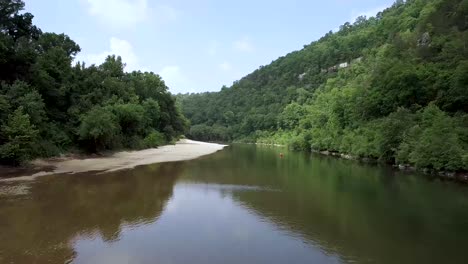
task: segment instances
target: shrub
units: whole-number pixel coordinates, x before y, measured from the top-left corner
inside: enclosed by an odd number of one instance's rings
[[[414,126],[405,137],[398,151],[398,160],[401,162],[407,162],[422,168],[430,168],[438,170],[448,170],[453,171],[466,169],[466,164],[464,156],[466,152],[463,148],[463,143],[458,132],[459,131],[453,118],[449,116],[432,103],[419,113],[421,119],[418,125]]]
[[[152,131],[149,135],[144,138],[143,143],[144,147],[149,148],[154,148],[163,145],[167,142],[165,138],[165,135],[157,131]]]
[[[79,139],[84,142],[87,147],[89,151],[93,151],[93,152],[101,150],[109,149],[115,146],[115,139],[119,136],[121,129],[118,123],[117,117],[113,113],[106,109],[101,107],[95,107],[81,117],[81,122],[78,133],[79,135]]]
[[[38,135],[38,130],[30,122],[30,118],[28,114],[25,114],[23,108],[21,106],[9,116],[7,122],[1,128],[0,137],[4,143],[0,147],[0,161],[3,163],[16,165],[33,158],[34,153],[33,149],[34,143],[37,139]]]

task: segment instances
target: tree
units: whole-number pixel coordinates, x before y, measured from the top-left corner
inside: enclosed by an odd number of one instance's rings
[[[145,113],[145,117],[148,124],[152,129],[156,129],[158,128],[160,124],[161,110],[157,101],[153,99],[149,98],[151,99],[147,99],[142,103]]]
[[[115,146],[116,142],[115,140],[120,136],[121,128],[118,122],[118,118],[112,112],[105,108],[97,107],[82,115],[81,124],[78,131],[79,138],[85,145],[89,150],[94,152],[96,151],[110,149]]]
[[[104,63],[87,67],[84,63],[79,62],[72,66],[74,60],[81,47],[65,34],[45,33],[32,24],[33,15],[22,11],[25,3],[19,0],[0,1],[0,125],[3,129],[0,134],[1,163],[13,163],[17,164],[35,156],[48,157],[72,150],[89,151],[93,152],[110,149],[152,147],[174,139],[186,132],[188,124],[161,77],[153,73],[136,71],[131,73],[124,72],[125,64],[120,57],[113,55],[107,57]],[[33,148],[28,142],[34,140]],[[159,140],[164,134],[164,141]]]
[[[454,171],[464,169],[468,169],[468,164],[464,164],[464,151],[453,119],[432,103],[420,113],[422,122],[411,129],[402,144],[398,153],[400,162],[408,162],[422,168],[430,168],[438,170],[449,170]]]
[[[25,114],[23,108],[19,106],[8,118],[7,122],[1,126],[0,135],[0,142],[3,142],[0,146],[0,161],[3,163],[15,165],[19,164],[28,160],[34,156],[33,150],[34,150],[33,144],[37,139],[38,131],[32,123],[31,125],[29,116]]]
[[[183,113],[188,117],[192,125],[189,136],[195,139],[221,140],[220,127],[225,127],[234,141],[290,143],[294,149],[335,151],[388,162],[401,162],[418,166],[445,170],[466,170],[468,139],[466,123],[468,108],[468,47],[467,0],[399,1],[373,18],[359,17],[353,24],[345,23],[337,33],[330,32],[318,40],[304,46],[302,50],[292,52],[275,60],[271,64],[263,66],[218,92],[209,93],[178,95]],[[432,113],[434,124],[428,125],[422,120],[425,112]]]

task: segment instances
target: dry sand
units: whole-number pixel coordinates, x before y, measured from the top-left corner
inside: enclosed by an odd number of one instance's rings
[[[201,142],[184,139],[173,145],[164,146],[156,149],[149,149],[140,151],[124,152],[119,152],[107,157],[84,159],[74,159],[58,161],[48,160],[36,160],[32,164],[39,167],[53,167],[52,171],[44,171],[33,174],[13,178],[1,179],[0,181],[26,181],[33,180],[38,177],[55,174],[69,174],[87,172],[92,171],[109,172],[133,168],[137,166],[165,162],[169,162],[189,160],[213,153],[223,149],[226,145]]]

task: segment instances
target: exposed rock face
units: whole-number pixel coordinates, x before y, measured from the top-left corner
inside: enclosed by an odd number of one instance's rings
[[[343,62],[345,63],[340,63],[339,66],[340,70],[341,68],[345,68],[349,67],[349,63],[347,62]]]
[[[419,40],[418,38],[418,46],[426,47],[430,46],[431,42],[431,38],[429,33],[427,32],[423,33],[423,34]]]
[[[307,74],[308,73],[303,73],[298,76],[299,80],[303,80],[303,79]]]

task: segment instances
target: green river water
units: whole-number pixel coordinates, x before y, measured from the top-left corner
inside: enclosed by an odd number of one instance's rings
[[[310,154],[290,152],[282,148],[247,145],[233,145],[217,153],[190,161],[149,165],[126,171],[104,174],[55,175],[24,183],[0,183],[0,187],[21,190],[16,194],[0,194],[0,263],[159,263],[163,264],[258,263],[468,263],[468,187],[454,183],[396,171],[390,168]],[[284,158],[280,158],[279,152],[285,153]]]

